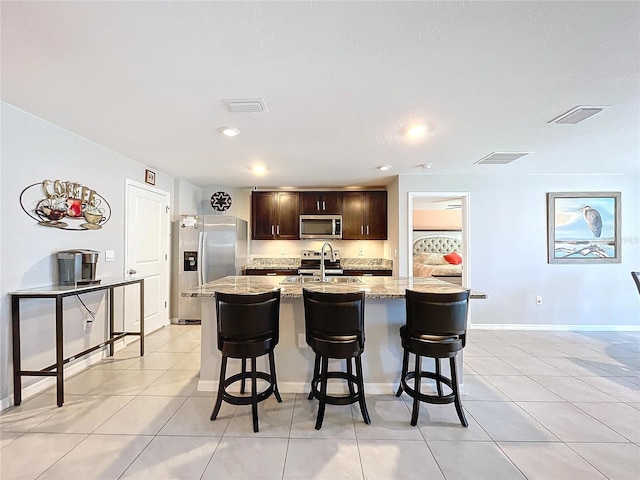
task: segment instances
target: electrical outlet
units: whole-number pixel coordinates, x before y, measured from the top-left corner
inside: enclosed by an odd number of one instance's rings
[[[91,316],[88,314],[87,314],[84,319],[83,325],[84,331],[87,331],[91,329],[92,324],[93,320]]]
[[[285,254],[286,256],[286,248],[284,247],[283,246],[280,250],[280,254],[284,256]]]
[[[308,346],[306,342],[306,339],[305,334],[299,334],[298,337],[298,348],[307,348]]]
[[[536,299],[536,303],[537,305],[541,305],[543,302],[542,296],[537,296]]]
[[[364,254],[363,247],[360,247],[359,250],[359,256],[363,256]]]

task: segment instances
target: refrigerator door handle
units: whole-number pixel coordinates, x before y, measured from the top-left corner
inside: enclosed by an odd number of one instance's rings
[[[197,268],[198,282],[198,286],[202,286],[204,283],[204,267],[205,263],[204,252],[204,243],[205,237],[204,239],[205,233],[203,232],[199,232],[198,247],[198,261]]]

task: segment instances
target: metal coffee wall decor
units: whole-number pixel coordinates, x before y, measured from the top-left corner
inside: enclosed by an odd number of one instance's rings
[[[94,230],[101,229],[103,225],[107,223],[111,215],[110,204],[94,190],[89,187],[76,182],[56,180],[44,180],[43,182],[30,185],[22,191],[19,198],[22,209],[32,218],[37,221],[39,225],[68,230]]]

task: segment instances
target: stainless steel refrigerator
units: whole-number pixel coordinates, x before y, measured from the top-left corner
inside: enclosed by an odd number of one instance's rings
[[[229,275],[242,275],[242,270],[247,264],[247,222],[234,216],[222,215],[182,215],[180,220],[174,222],[172,235],[174,252],[173,273],[173,291],[174,307],[172,311],[172,323],[198,323],[201,318],[200,298],[181,297],[181,292]]]

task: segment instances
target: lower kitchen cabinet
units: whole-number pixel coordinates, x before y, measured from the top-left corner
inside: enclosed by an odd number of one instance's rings
[[[383,270],[379,269],[373,270],[355,270],[349,269],[344,271],[344,275],[347,276],[392,276],[392,270]]]
[[[281,276],[294,276],[298,274],[298,269],[260,269],[247,268],[245,271],[245,275],[251,275],[274,276],[276,275]]]

